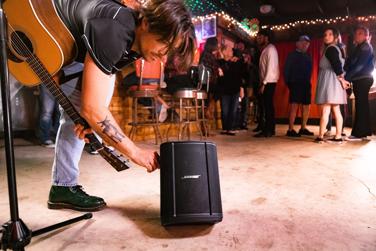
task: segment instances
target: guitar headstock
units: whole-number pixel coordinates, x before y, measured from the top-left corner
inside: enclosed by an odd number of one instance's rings
[[[126,159],[125,157],[114,150],[111,149],[106,146],[102,146],[104,147],[98,150],[98,151],[101,156],[115,168],[118,172],[128,169],[132,166],[130,160]]]

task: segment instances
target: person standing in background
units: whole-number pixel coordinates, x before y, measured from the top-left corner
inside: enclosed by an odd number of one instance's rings
[[[309,116],[309,113],[311,101],[311,84],[312,62],[311,56],[306,53],[310,45],[310,38],[305,35],[301,35],[296,43],[296,50],[289,54],[285,63],[284,74],[285,82],[287,85],[290,93],[289,98],[290,107],[289,116],[289,128],[286,134],[289,137],[299,137],[302,135],[314,136],[314,133],[309,131],[306,127]],[[294,123],[299,106],[301,106],[302,116],[302,120],[301,127],[298,134],[294,129]]]
[[[279,78],[279,67],[278,54],[275,46],[271,42],[271,35],[270,31],[266,30],[260,30],[257,35],[256,41],[262,50],[259,63],[260,77],[260,86],[259,91],[261,95],[265,113],[265,126],[260,133],[256,134],[255,137],[270,137],[275,135],[275,120],[274,99],[273,101],[276,85]]]
[[[248,86],[249,73],[249,69],[250,57],[248,61],[248,57],[245,50],[245,46],[243,42],[238,42],[235,46],[233,50],[233,53],[234,57],[238,58],[240,62],[237,67],[242,68],[240,69],[242,70],[238,72],[242,75],[241,81],[242,79],[243,83],[241,83],[242,88],[241,92],[246,94],[246,89]],[[248,97],[245,95],[244,96],[240,101],[239,107],[236,118],[236,124],[237,122],[236,128],[243,130],[248,130],[247,123],[248,117],[248,111],[249,101]]]
[[[321,114],[320,123],[319,135],[314,141],[321,144],[324,140],[324,131],[327,125],[330,112],[332,110],[334,114],[336,122],[336,133],[335,137],[329,140],[336,142],[342,142],[343,140],[341,136],[342,130],[343,118],[340,111],[340,105],[347,103],[346,89],[351,85],[344,78],[344,69],[343,71],[344,60],[340,48],[338,47],[339,31],[333,28],[327,28],[324,33],[324,44],[325,48],[322,56],[320,62],[319,74],[316,92],[316,104],[320,105]]]
[[[373,49],[369,42],[369,36],[370,38],[369,30],[363,26],[356,27],[354,41],[356,46],[353,52],[346,61],[344,68],[346,72],[345,79],[353,83],[353,89],[355,97],[355,118],[351,134],[347,139],[349,141],[358,141],[372,135],[370,119],[369,102],[368,95],[374,80],[372,74],[375,67]]]
[[[257,47],[253,47],[255,48],[251,48],[251,66],[250,76],[249,74],[251,84],[251,88],[253,88],[253,97],[254,95],[256,105],[254,107],[254,116],[255,116],[254,120],[257,124],[256,128],[255,128],[251,131],[256,132],[260,132],[264,126],[264,110],[263,108],[261,95],[259,92],[260,83],[259,74],[259,63],[260,55],[261,53],[259,48]]]
[[[38,137],[41,145],[47,148],[55,148],[55,143],[54,143],[59,125],[59,116],[60,118],[59,106],[57,102],[53,96],[44,85],[39,85],[39,103],[40,109],[38,131]]]
[[[346,45],[342,42],[342,38],[340,34],[339,36],[337,45],[341,52],[342,58],[344,58],[346,61],[347,56],[346,49]],[[341,104],[340,107],[341,114],[343,118],[342,134],[340,135],[345,136],[346,136],[346,134],[344,130],[347,113],[346,105],[345,104]],[[332,113],[330,113],[328,123],[326,128],[327,130],[324,135],[326,137],[330,137],[331,135],[332,122],[333,118]],[[350,88],[346,90],[346,92],[348,97],[351,95],[352,91],[352,89]]]
[[[206,112],[207,119],[214,119],[215,100],[216,102],[219,98],[219,94],[217,84],[218,79],[220,71],[217,58],[218,50],[218,42],[217,38],[213,37],[212,38],[208,38],[205,44],[204,49],[200,57],[199,63],[202,64],[210,70],[211,76],[210,74],[209,93],[209,103],[208,108]]]
[[[222,130],[221,134],[232,135],[236,134],[235,130],[237,125],[236,116],[237,118],[237,109],[239,105],[239,97],[244,98],[244,90],[242,87],[242,64],[243,64],[239,58],[234,56],[233,51],[231,47],[224,45],[221,51],[223,55],[223,59],[219,59],[219,65],[223,72],[223,76],[220,76],[218,83],[219,87],[221,90],[221,100],[222,122]]]

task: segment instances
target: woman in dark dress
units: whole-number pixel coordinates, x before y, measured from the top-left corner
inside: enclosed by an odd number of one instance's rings
[[[204,50],[201,55],[200,60],[200,64],[202,64],[206,67],[209,68],[211,75],[210,74],[209,93],[209,103],[206,115],[209,119],[212,119],[213,117],[215,105],[215,101],[219,99],[219,97],[217,89],[217,83],[219,75],[219,67],[217,59],[218,49],[218,42],[217,38],[213,37],[215,38],[208,38],[205,44]]]

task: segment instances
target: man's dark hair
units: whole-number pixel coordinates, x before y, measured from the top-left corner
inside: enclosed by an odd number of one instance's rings
[[[268,38],[269,43],[271,43],[273,40],[273,35],[271,30],[267,29],[262,29],[256,34],[258,35],[262,35]]]
[[[367,35],[365,36],[369,36],[370,33],[368,28],[364,26],[360,25],[361,26],[357,26],[355,30],[355,31],[360,30],[361,30]]]
[[[202,60],[207,57],[207,55],[213,54],[212,53],[216,50],[218,50],[218,39],[215,37],[210,37],[212,38],[208,38],[205,43],[203,52],[201,53],[199,63],[202,63]]]
[[[218,39],[215,37],[211,37],[213,38],[208,38],[205,43],[204,50],[205,53],[211,53],[216,50],[218,50]]]
[[[193,60],[196,47],[196,41],[194,25],[191,20],[191,16],[187,8],[182,0],[149,0],[140,10],[141,15],[145,18],[149,26],[149,32],[160,36],[162,41],[168,43],[168,53],[173,53],[181,56],[182,68],[188,68],[191,64]]]

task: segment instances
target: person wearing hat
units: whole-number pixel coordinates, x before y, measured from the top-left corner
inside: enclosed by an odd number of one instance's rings
[[[301,35],[296,42],[296,50],[290,53],[289,54],[285,63],[284,72],[284,78],[289,90],[289,101],[290,105],[289,116],[289,128],[286,134],[289,137],[299,137],[302,135],[306,135],[310,136],[315,135],[306,128],[309,115],[311,100],[311,84],[312,62],[311,58],[307,51],[310,45],[310,38],[306,35]],[[298,109],[301,105],[302,117],[301,129],[297,133],[294,129],[294,124]]]

